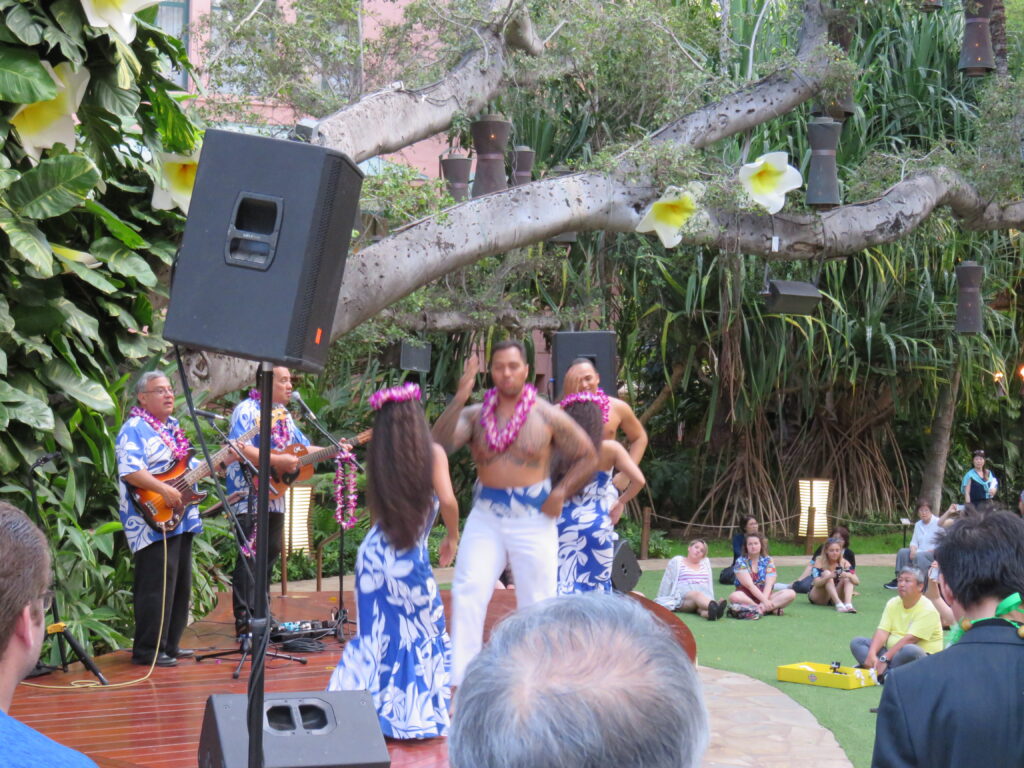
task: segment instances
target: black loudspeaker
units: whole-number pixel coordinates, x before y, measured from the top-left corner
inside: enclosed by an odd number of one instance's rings
[[[984,329],[982,296],[981,287],[984,275],[984,267],[973,261],[965,261],[956,267],[957,292],[956,332],[963,334],[973,334],[982,333]]]
[[[320,372],[325,364],[350,238],[357,211],[363,173],[344,154],[318,146],[210,129],[205,136],[181,248],[175,266],[164,336],[168,341],[313,372]]]
[[[821,294],[811,282],[773,280],[769,282],[765,308],[767,312],[783,314],[811,314],[821,299]]]
[[[295,693],[269,693],[265,696],[263,734],[264,768],[389,768],[391,762],[371,696],[366,691],[314,691]],[[207,699],[198,752],[198,768],[246,768],[248,763],[247,697],[243,694],[214,694]]]
[[[406,371],[413,371],[426,373],[430,370],[432,344],[403,340],[390,346],[383,357],[384,363],[390,367]]]
[[[612,586],[616,591],[625,593],[634,590],[642,574],[642,570],[636,556],[627,542],[622,539],[615,541],[611,578]]]
[[[617,380],[616,375],[616,336],[614,331],[587,331],[585,332],[558,332],[554,334],[552,348],[552,365],[554,380],[553,399],[557,401],[562,395],[562,389],[565,373],[576,358],[587,358],[592,362],[601,379],[601,387],[608,395],[615,396]]]

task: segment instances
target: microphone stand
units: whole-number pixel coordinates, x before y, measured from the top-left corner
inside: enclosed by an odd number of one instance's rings
[[[344,558],[345,528],[339,525],[339,552],[338,559],[339,573],[338,608],[334,616],[335,626],[335,636],[339,643],[345,643],[344,630],[345,625],[357,625],[354,621],[350,620],[344,600],[344,588],[343,581],[345,573]],[[305,402],[296,390],[292,394],[292,399],[299,404],[311,423],[339,452],[349,453],[351,460],[360,471],[365,471],[352,454],[348,451],[326,430],[310,407]]]

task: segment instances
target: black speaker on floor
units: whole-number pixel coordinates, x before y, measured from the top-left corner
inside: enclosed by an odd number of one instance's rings
[[[629,592],[635,588],[642,574],[642,570],[636,556],[627,542],[622,539],[615,541],[611,578],[612,585],[615,590],[621,592]]]
[[[616,336],[614,331],[585,331],[581,332],[563,331],[554,334],[552,344],[552,368],[554,379],[553,400],[561,399],[564,376],[573,361],[578,358],[588,358],[594,365],[601,379],[601,389],[613,397],[617,391],[616,364]]]
[[[265,696],[263,734],[264,768],[389,768],[391,762],[371,696],[366,691],[314,691],[294,693],[269,693]],[[198,768],[247,768],[248,762],[247,696],[243,694],[214,694],[207,699],[198,752]]]
[[[325,363],[352,230],[357,213],[363,174],[345,154],[314,145],[209,129],[205,136],[181,248],[175,265],[164,337],[173,342],[313,372],[321,371]]]

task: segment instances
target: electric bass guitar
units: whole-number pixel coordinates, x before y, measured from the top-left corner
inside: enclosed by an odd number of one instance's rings
[[[312,476],[314,469],[313,464],[335,457],[340,451],[332,446],[309,452],[306,446],[297,443],[290,445],[281,451],[275,450],[271,452],[276,455],[285,454],[293,455],[299,458],[299,466],[294,472],[281,474],[271,467],[271,482],[268,491],[269,498],[272,500],[280,498],[292,484],[300,480],[307,480]],[[371,440],[373,430],[369,429],[346,441],[354,448],[366,444]]]
[[[169,533],[175,530],[181,522],[188,507],[201,501],[207,497],[208,493],[198,491],[193,487],[197,482],[210,474],[209,464],[204,462],[190,471],[187,466],[195,453],[191,449],[187,456],[180,460],[167,472],[154,475],[156,479],[173,487],[181,494],[181,506],[176,508],[169,507],[159,493],[129,486],[129,496],[134,506],[149,526],[159,533]],[[234,449],[230,446],[224,446],[210,458],[215,469],[231,455]],[[258,425],[236,439],[240,443],[245,443],[260,432]]]

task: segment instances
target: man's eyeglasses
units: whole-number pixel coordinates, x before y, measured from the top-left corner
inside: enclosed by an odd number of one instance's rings
[[[42,609],[44,613],[48,611],[52,605],[55,593],[53,589],[48,589],[39,596],[42,603]]]
[[[151,390],[147,390],[142,394],[155,394],[160,395],[173,394],[174,392],[173,388],[169,387],[159,387]]]

